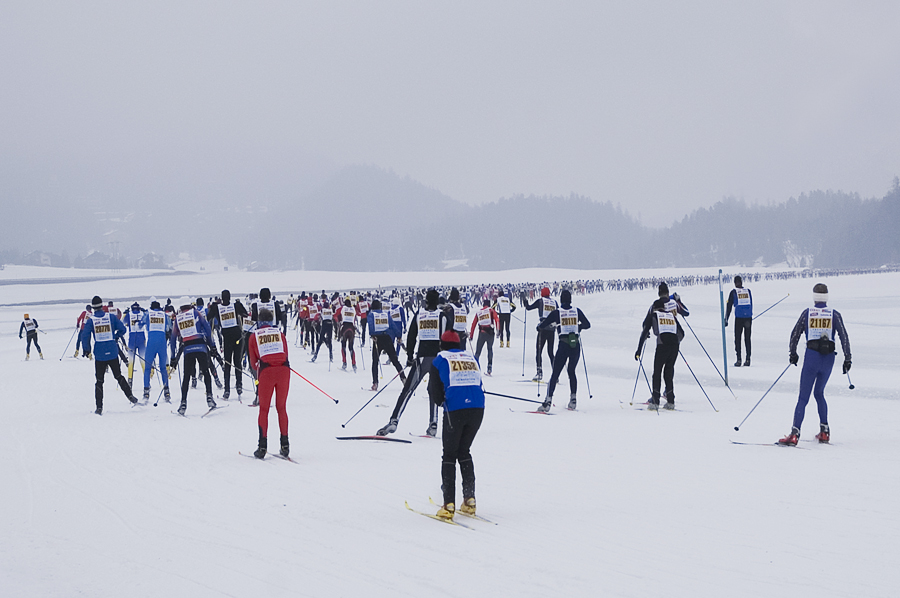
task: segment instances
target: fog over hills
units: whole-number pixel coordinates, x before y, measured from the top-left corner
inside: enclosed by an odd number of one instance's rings
[[[7,217],[1,223],[0,262],[105,267],[158,267],[182,257],[202,258],[223,257],[242,268],[365,271],[441,269],[448,266],[487,270],[533,267],[600,268],[777,264],[785,262],[794,267],[868,267],[900,262],[900,241],[895,229],[900,222],[900,183],[896,178],[892,188],[882,199],[864,199],[853,193],[815,191],[773,205],[751,205],[731,197],[697,210],[663,230],[646,227],[619,205],[597,202],[585,197],[516,196],[477,206],[466,205],[416,181],[374,166],[336,166],[286,158],[221,160],[201,173],[180,172],[176,154],[168,164],[145,165],[125,173],[109,164],[108,177],[85,178],[76,168],[53,176],[48,184],[19,183],[4,190]],[[48,180],[19,171],[17,181]]]

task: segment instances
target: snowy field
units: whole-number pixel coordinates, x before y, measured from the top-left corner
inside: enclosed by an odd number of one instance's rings
[[[400,387],[392,385],[343,430],[340,426],[371,397],[369,370],[345,374],[322,358],[314,365],[290,335],[292,366],[341,402],[336,405],[295,376],[288,404],[294,464],[272,459],[261,462],[239,456],[255,449],[257,410],[232,402],[206,419],[202,388],[189,393],[187,419],[171,415],[171,405],[151,406],[160,388],[154,379],[150,406],[132,409],[107,375],[105,414],[93,413],[93,365],[65,350],[79,312],[95,293],[125,308],[135,298],[215,294],[227,286],[236,296],[268,285],[278,294],[391,285],[627,277],[636,272],[519,271],[503,273],[251,273],[215,271],[161,276],[122,272],[120,280],[83,281],[84,271],[6,268],[0,277],[0,359],[4,406],[0,427],[0,512],[0,595],[5,597],[272,596],[605,596],[764,597],[896,596],[898,591],[900,454],[895,440],[900,419],[896,309],[900,273],[827,278],[832,306],[842,312],[853,350],[852,391],[838,361],[827,389],[833,445],[810,443],[818,428],[814,400],[809,405],[799,448],[733,445],[730,440],[769,443],[789,432],[800,370],[792,367],[740,429],[733,430],[787,365],[789,333],[800,312],[811,303],[812,278],[750,285],[758,313],[790,292],[790,297],[753,323],[753,367],[733,369],[732,329],[728,329],[728,371],[736,399],[731,396],[689,329],[681,349],[718,411],[714,411],[682,360],[676,365],[677,412],[651,413],[630,405],[637,371],[633,358],[641,322],[655,291],[602,293],[574,298],[594,326],[583,334],[590,392],[579,364],[579,411],[562,409],[568,394],[564,381],[551,417],[526,414],[527,403],[489,396],[484,423],[473,447],[479,512],[499,525],[468,521],[475,531],[438,523],[405,510],[404,502],[431,512],[428,497],[440,500],[440,441],[411,437],[427,427],[427,399],[423,385],[406,410],[396,435],[412,444],[335,440],[336,435],[374,433],[388,418]],[[512,349],[495,347],[494,376],[484,383],[489,391],[536,399],[534,375],[534,312],[525,325],[513,319]],[[692,312],[688,322],[722,369],[718,287],[696,286],[677,290]],[[24,361],[25,342],[16,336],[24,312],[40,320],[45,361]],[[270,418],[270,445],[278,442],[274,408]],[[634,403],[650,396],[641,377]],[[640,271],[647,276],[676,271]]]

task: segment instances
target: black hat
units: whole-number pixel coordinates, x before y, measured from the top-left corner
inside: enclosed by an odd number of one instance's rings
[[[425,297],[425,301],[427,305],[436,306],[439,301],[440,296],[437,290],[432,288],[427,291]]]
[[[230,292],[228,289],[224,289],[221,293],[221,297],[223,302],[227,303],[230,302],[231,297]]]
[[[271,300],[271,292],[269,288],[260,288],[259,298],[261,302],[266,303]]]
[[[567,288],[561,292],[560,297],[560,303],[564,305],[571,305],[571,293]]]
[[[453,287],[450,292],[450,293],[449,297],[450,301],[458,301],[460,297],[460,295],[459,290],[455,287]]]
[[[734,278],[734,284],[737,285],[741,285],[742,283],[742,278],[740,275],[736,275]]]
[[[103,305],[102,299],[98,296],[94,296],[92,299],[91,303],[91,307],[94,309],[100,309],[104,306]]]
[[[658,293],[659,297],[668,297],[669,295],[669,289],[666,283],[662,282],[661,284],[660,282],[658,289]]]

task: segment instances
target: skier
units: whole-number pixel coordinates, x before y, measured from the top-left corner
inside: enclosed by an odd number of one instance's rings
[[[396,339],[396,352],[398,355],[403,345],[403,336],[407,331],[407,325],[406,310],[402,307],[400,296],[395,294],[391,300],[390,316],[400,332]]]
[[[340,336],[342,357],[343,363],[341,369],[346,371],[347,367],[346,350],[349,344],[352,367],[355,374],[357,370],[355,355],[354,343],[356,328],[355,321],[356,323],[357,311],[353,306],[350,298],[345,298],[343,307],[337,313],[338,319],[340,323],[339,338]]]
[[[424,377],[430,370],[432,360],[440,352],[440,339],[443,332],[452,328],[452,323],[448,318],[446,312],[438,308],[439,292],[432,288],[426,292],[423,307],[413,317],[410,324],[407,339],[407,366],[411,368],[398,399],[388,424],[377,431],[376,435],[382,436],[395,432],[400,418],[410,398]],[[437,406],[430,400],[429,425],[425,434],[434,437],[437,432]],[[413,359],[417,338],[419,342],[417,358]]]
[[[538,327],[539,332],[543,330],[552,330],[555,326],[559,334],[559,345],[555,355],[551,377],[548,383],[547,394],[543,403],[537,410],[543,412],[549,412],[552,402],[553,394],[563,368],[568,361],[568,374],[570,386],[570,398],[567,409],[574,410],[576,406],[577,381],[576,372],[576,367],[580,357],[580,332],[591,327],[590,323],[579,308],[572,308],[571,303],[571,292],[567,289],[562,291],[560,299],[561,306],[549,314]]]
[[[382,352],[386,353],[390,361],[394,366],[400,377],[405,384],[406,378],[394,348],[393,340],[401,334],[399,328],[394,322],[388,313],[382,310],[382,302],[378,299],[374,299],[371,305],[371,310],[367,310],[367,322],[372,342],[372,375],[373,383],[371,390],[378,391],[378,379],[379,357]]]
[[[658,410],[660,403],[662,378],[665,382],[665,394],[667,401],[663,409],[673,410],[675,398],[673,384],[675,363],[679,352],[680,343],[684,336],[684,332],[676,316],[677,312],[685,316],[690,312],[681,303],[677,293],[670,298],[667,284],[663,281],[658,288],[658,299],[653,303],[644,320],[637,350],[634,359],[640,361],[643,346],[651,328],[657,337],[652,380],[652,395],[648,404],[648,410]]]
[[[94,296],[91,303],[94,313],[86,322],[81,332],[80,339],[84,355],[89,358],[92,356],[91,339],[93,335],[96,355],[95,364],[95,374],[96,378],[95,391],[96,415],[102,415],[103,407],[103,385],[106,369],[109,368],[124,394],[133,405],[139,402],[133,395],[126,379],[120,370],[118,340],[124,338],[126,330],[124,326],[117,316],[104,311],[102,301],[99,296]]]
[[[143,400],[145,404],[149,402],[151,369],[156,360],[162,380],[165,402],[170,403],[169,377],[168,379],[166,336],[171,332],[172,322],[163,310],[155,297],[151,297],[150,309],[143,313],[143,328],[147,330],[147,344],[145,352],[145,358]]]
[[[321,319],[320,330],[314,354],[310,361],[315,362],[318,356],[319,348],[326,343],[329,351],[329,363],[333,361],[332,338],[335,320],[333,310],[330,304],[324,300],[321,311]],[[323,291],[323,299],[325,298]]]
[[[23,331],[26,333],[26,361],[30,359],[30,349],[33,342],[39,354],[40,359],[43,360],[42,350],[38,342],[38,330],[39,326],[37,320],[30,318],[29,314],[25,313],[23,321],[20,325],[19,336],[21,340]]]
[[[368,320],[367,315],[371,307],[368,295],[364,296],[360,296],[356,305],[357,314],[360,323],[361,347],[365,347],[366,343],[366,330],[367,326],[365,324]]]
[[[500,340],[500,348],[504,348],[503,337],[503,331],[506,330],[506,347],[510,348],[510,328],[511,314],[515,311],[516,306],[509,298],[504,295],[504,290],[500,289],[493,307],[498,314],[500,323],[497,335]]]
[[[183,341],[172,361],[173,368],[177,367],[180,354],[184,352],[185,366],[183,372],[181,395],[181,403],[178,411],[178,415],[184,415],[187,407],[187,395],[191,376],[195,374],[195,369],[198,365],[205,385],[207,404],[210,409],[214,409],[216,405],[212,391],[212,383],[209,368],[209,350],[212,343],[211,330],[208,323],[194,307],[189,297],[183,297],[180,302],[180,311],[176,314],[175,336]]]
[[[830,428],[828,422],[828,411],[824,391],[834,365],[836,352],[835,335],[839,336],[844,357],[842,372],[846,374],[852,366],[849,338],[839,311],[827,307],[828,295],[828,287],[821,283],[814,285],[813,296],[814,306],[803,311],[792,331],[789,346],[789,362],[796,366],[800,358],[796,351],[801,334],[805,332],[807,340],[803,366],[801,371],[799,396],[794,415],[792,429],[788,435],[778,441],[778,444],[796,446],[798,442],[807,404],[812,392],[817,404],[821,431],[814,437],[821,443],[828,443],[830,439]]]
[[[743,333],[746,352],[746,359],[742,366],[750,366],[751,346],[752,308],[753,308],[752,295],[749,289],[744,287],[741,276],[734,276],[734,282],[735,288],[730,292],[726,307],[725,320],[725,326],[728,326],[729,317],[734,305],[735,316],[734,339],[737,359],[734,366],[741,367],[741,337]]]
[[[487,345],[488,366],[487,366],[486,375],[490,376],[492,372],[493,346],[495,331],[499,326],[499,319],[495,310],[490,307],[490,301],[486,298],[483,302],[483,307],[477,313],[471,325],[470,338],[474,338],[475,327],[478,326],[479,334],[474,356],[480,365],[480,357],[483,346]]]
[[[129,350],[128,381],[129,387],[133,389],[133,377],[135,362],[135,356],[140,357],[145,373],[147,370],[145,359],[146,347],[146,339],[144,323],[145,310],[141,308],[138,302],[134,302],[126,311],[124,315],[124,322],[128,331],[128,341],[127,345]]]
[[[267,452],[267,436],[268,418],[272,395],[276,396],[275,405],[278,416],[280,435],[280,454],[285,457],[289,457],[288,422],[286,404],[290,383],[290,369],[286,336],[275,323],[275,315],[268,308],[263,308],[258,313],[257,327],[249,342],[250,365],[258,374],[259,410],[258,421],[259,441],[258,448],[253,455],[261,460]]]
[[[224,390],[223,399],[228,400],[230,396],[230,372],[233,365],[235,372],[235,389],[240,400],[242,389],[241,346],[242,334],[239,318],[249,321],[247,310],[239,300],[231,302],[230,290],[224,289],[221,293],[221,302],[213,304],[208,311],[210,318],[218,319],[222,329]]]
[[[551,366],[551,368],[554,360],[554,342],[555,332],[552,328],[548,330],[541,330],[540,325],[558,306],[557,302],[550,297],[550,288],[545,286],[541,290],[541,296],[532,303],[528,305],[523,294],[522,301],[527,310],[538,309],[539,322],[538,333],[536,339],[536,374],[532,381],[538,382],[542,380],[542,351],[545,344],[547,348],[547,352]]]
[[[76,326],[77,334],[79,334],[83,328],[87,319],[89,319],[92,314],[91,306],[88,303],[83,311],[78,317],[76,322]],[[79,355],[80,345],[77,341],[74,356],[76,359]]]
[[[435,515],[451,521],[455,513],[456,465],[458,461],[462,480],[463,500],[459,511],[473,516],[476,512],[474,464],[470,452],[470,448],[483,420],[485,399],[479,367],[473,356],[459,347],[456,331],[450,330],[442,334],[440,344],[441,352],[431,361],[428,388],[430,402],[443,407],[442,439],[443,449],[441,472],[443,504]]]
[[[460,339],[459,345],[462,350],[466,350],[466,343],[468,338],[467,333],[468,328],[467,321],[469,310],[467,305],[461,302],[459,290],[455,287],[450,290],[449,300],[450,306],[453,310],[454,314],[454,321],[453,330],[456,332]]]

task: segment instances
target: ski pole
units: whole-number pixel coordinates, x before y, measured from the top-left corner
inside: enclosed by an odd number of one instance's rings
[[[735,399],[736,399],[736,396],[721,373],[712,359],[709,355],[699,338],[693,330],[687,319],[684,319],[684,323],[685,322],[695,338],[698,342],[706,355],[725,384]]]
[[[59,360],[60,362],[64,358],[67,352],[72,341],[75,337],[75,336],[78,332],[78,328],[76,327],[69,341],[66,346],[62,355]]]
[[[526,344],[527,322],[527,310],[525,313],[525,318],[523,322],[523,349],[522,372],[522,376],[525,377],[525,358],[526,350],[525,346]]]
[[[345,428],[350,422],[383,391],[400,375],[399,371],[394,377],[377,392],[373,396],[370,400],[365,403],[354,415],[343,424],[342,423],[342,428]]]
[[[583,344],[581,344],[581,350],[582,360],[585,372],[586,383],[588,390],[589,394],[589,398],[593,399],[592,398],[592,394],[590,389],[589,378],[584,355]]]
[[[704,389],[688,363],[682,352],[679,349],[679,353],[701,390],[704,394],[712,407],[713,407],[714,411],[718,412],[711,400]]]
[[[636,373],[636,377],[634,385],[632,398],[628,405],[633,405],[634,398],[636,394],[636,388],[642,369],[642,359],[643,353],[645,346],[642,345],[640,354],[639,359],[639,366]]]
[[[849,389],[851,390],[855,389],[855,386],[852,382],[849,375],[849,372],[847,372],[847,376],[849,385]]]
[[[753,316],[752,320],[754,320],[762,315],[780,303],[790,296],[790,293],[783,298],[775,303],[771,306],[759,314],[755,316]]]
[[[740,426],[745,422],[757,407],[777,383],[792,364],[788,364],[783,371],[764,394],[740,423],[739,425],[734,427],[734,431],[739,431]]]
[[[298,376],[316,389],[323,394],[332,400],[336,405],[338,402],[338,400],[333,398],[327,393],[311,382],[292,368],[289,368],[291,372],[292,372]]]
[[[540,404],[543,402],[530,399],[522,398],[503,394],[495,393],[487,391],[484,391],[484,394],[522,401]]]

